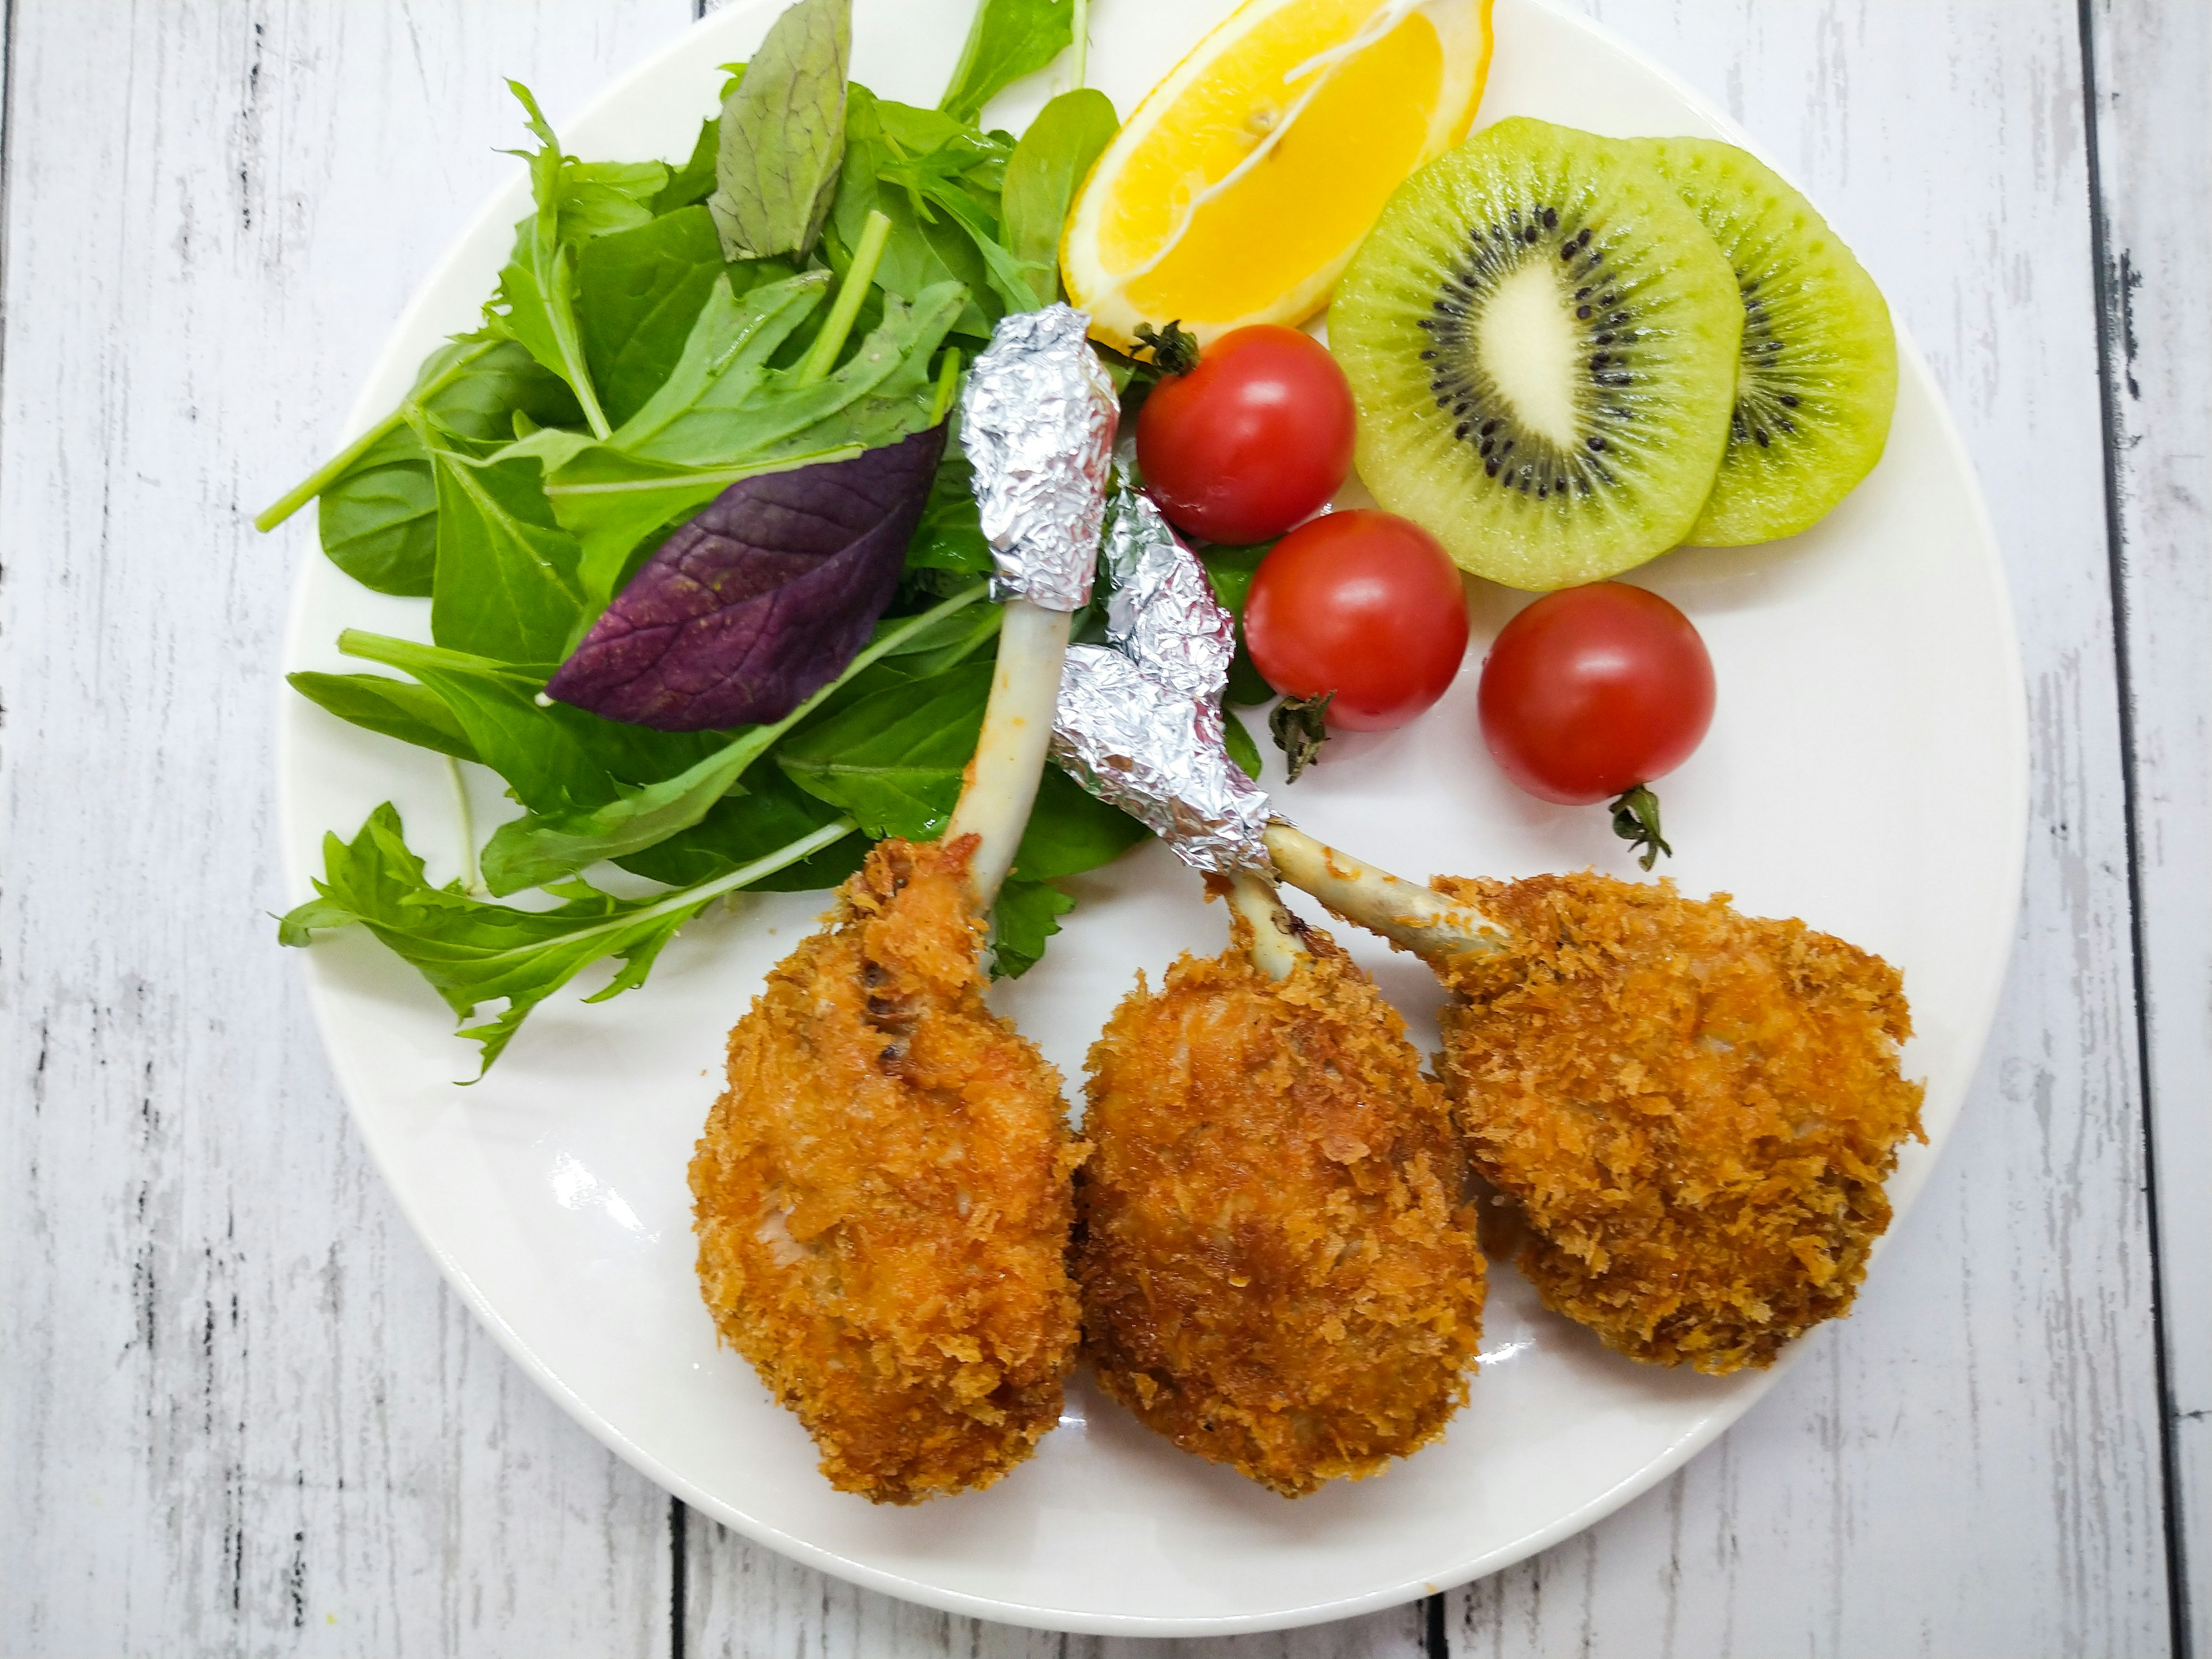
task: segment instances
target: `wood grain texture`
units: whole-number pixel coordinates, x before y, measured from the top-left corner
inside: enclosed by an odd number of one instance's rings
[[[2202,1652],[2212,1616],[2212,1216],[2203,1199],[2212,1158],[2212,426],[2204,392],[2204,366],[2212,361],[2212,311],[2203,301],[2203,273],[2212,265],[2212,129],[2204,107],[2212,82],[2212,10],[2201,6],[2145,6],[2100,1],[2088,9],[2103,238],[2106,405],[2112,433],[2114,550],[2122,586],[2132,771],[2137,916],[2164,1319],[2176,1566],[2188,1629]]]
[[[496,76],[529,79],[556,118],[688,20],[690,1],[15,0],[8,10],[0,432],[0,1156],[15,1176],[0,1231],[0,1652],[660,1653],[672,1646],[670,1501],[589,1440],[507,1361],[437,1277],[352,1135],[264,911],[281,899],[269,821],[269,714],[285,586],[311,532],[256,539],[245,517],[319,459],[392,319],[430,260],[505,168],[515,128]],[[1589,0],[1586,9],[1737,114],[1828,211],[1930,355],[1984,475],[2018,598],[2038,764],[2027,908],[2006,1009],[1962,1127],[1859,1306],[1735,1432],[1663,1487],[1583,1536],[1449,1600],[1454,1654],[2153,1654],[2168,1648],[2120,717],[2106,527],[2079,20],[2057,0]],[[2112,246],[2137,349],[2120,362],[2121,488],[2151,1056],[2170,1237],[2203,1242],[2208,1015],[2204,315],[2191,280],[2203,250],[2203,12],[2098,3],[2094,10]],[[1223,1643],[1146,1644],[1047,1636],[929,1613],[811,1572],[692,1515],[681,1533],[683,1648],[696,1655],[1125,1656],[1173,1649],[1194,1659],[1396,1659],[1424,1650],[1419,1609]],[[2165,1291],[2185,1487],[2205,1513],[2212,1288],[2167,1255]]]
[[[0,1156],[10,1176],[0,1217],[0,1652],[14,1655],[662,1653],[670,1641],[666,1498],[586,1437],[509,1364],[424,1257],[349,1127],[266,913],[281,900],[270,807],[274,672],[292,567],[311,553],[309,524],[258,538],[246,517],[318,459],[408,289],[500,173],[519,126],[494,68],[534,78],[556,112],[687,19],[681,3],[461,8],[16,0],[9,8],[4,385],[0,383],[0,837],[8,856],[0,896]]]
[[[2168,1626],[2114,653],[2107,580],[2091,263],[2076,11],[2056,0],[1902,7],[1877,0],[1591,0],[1588,11],[1722,103],[1801,182],[1865,261],[1930,359],[1981,473],[2014,591],[2029,698],[2034,775],[2024,915],[2009,985],[1978,1083],[1939,1169],[1845,1323],[1817,1334],[1800,1366],[1717,1448],[1654,1492],[1577,1540],[1463,1594],[1452,1627],[1458,1655],[2032,1655],[2165,1653]]]

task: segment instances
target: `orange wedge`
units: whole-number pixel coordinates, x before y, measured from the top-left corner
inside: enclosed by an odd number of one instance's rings
[[[1491,0],[1246,0],[1152,89],[1094,166],[1070,216],[1060,247],[1063,279],[1073,302],[1092,313],[1094,337],[1127,350],[1138,324],[1178,320],[1205,344],[1231,328],[1257,322],[1298,323],[1318,311],[1392,191],[1414,169],[1466,137],[1480,97],[1492,49]]]

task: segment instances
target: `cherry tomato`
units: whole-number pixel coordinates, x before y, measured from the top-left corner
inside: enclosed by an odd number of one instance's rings
[[[1532,795],[1561,805],[1602,801],[1671,771],[1692,754],[1709,727],[1716,699],[1711,659],[1696,629],[1679,610],[1653,592],[1620,583],[1606,582],[1551,592],[1517,614],[1501,631],[1484,664],[1479,691],[1480,727],[1493,757],[1513,782]]]
[[[1243,545],[1275,537],[1324,506],[1348,476],[1353,453],[1354,409],[1346,380],[1324,346],[1295,328],[1259,324],[1231,331],[1205,350],[1193,372],[1164,380],[1151,393],[1137,417],[1136,454],[1147,488],[1170,521],[1190,534],[1213,542]]]
[[[1458,571],[1435,538],[1411,521],[1376,509],[1335,512],[1304,524],[1279,542],[1260,563],[1247,596],[1243,621],[1249,650],[1261,675],[1278,690],[1297,697],[1334,691],[1325,720],[1334,729],[1382,730],[1405,724],[1431,707],[1446,691],[1463,661],[1468,636],[1463,588]]]

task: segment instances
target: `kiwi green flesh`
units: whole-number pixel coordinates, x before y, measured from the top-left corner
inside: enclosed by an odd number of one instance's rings
[[[1515,586],[1542,590],[1601,579],[1678,545],[1701,513],[1726,447],[1744,312],[1731,272],[1694,216],[1654,170],[1616,142],[1520,117],[1497,123],[1416,173],[1394,195],[1340,283],[1328,332],[1358,407],[1358,470],[1380,503],[1430,529],[1465,569]]]
[[[1634,146],[1675,187],[1712,235],[1735,272],[1746,314],[1729,447],[1705,511],[1686,539],[1700,545],[1739,545],[1794,535],[1820,520],[1853,489],[1881,459],[1893,410],[1897,384],[1894,335],[1886,304],[1869,274],[1804,198],[1759,161],[1735,147],[1706,139],[1634,140]]]

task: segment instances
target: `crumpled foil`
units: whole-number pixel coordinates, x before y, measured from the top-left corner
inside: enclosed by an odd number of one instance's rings
[[[1106,560],[1115,586],[1108,599],[1108,645],[1071,645],[1059,692],[1052,745],[1054,758],[1091,793],[1139,818],[1195,870],[1226,875],[1238,871],[1273,872],[1262,833],[1273,812],[1268,798],[1227,756],[1220,699],[1234,647],[1234,627],[1194,554],[1182,546],[1148,500],[1125,487],[1114,499]]]
[[[998,324],[990,345],[975,362],[964,380],[961,404],[961,443],[971,465],[982,531],[994,552],[993,599],[1024,599],[1054,611],[1073,612],[1089,598],[1118,416],[1118,402],[1109,380],[1087,341],[1088,317],[1063,303],[1039,310],[1009,314]]]

